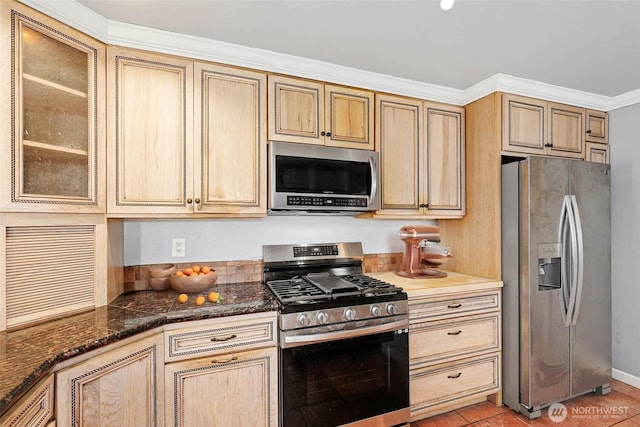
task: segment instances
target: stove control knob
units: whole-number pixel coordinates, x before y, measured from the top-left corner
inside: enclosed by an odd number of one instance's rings
[[[348,321],[352,321],[356,319],[356,313],[355,309],[351,308],[347,308],[344,312],[344,319]]]
[[[382,312],[382,311],[379,305],[372,305],[370,311],[372,316],[376,317],[381,316]]]
[[[303,313],[303,314],[298,315],[297,320],[298,326],[304,327],[310,325],[310,319],[308,315]]]
[[[386,310],[389,315],[395,315],[397,312],[397,308],[395,304],[391,303],[386,305]]]
[[[323,311],[319,311],[317,315],[317,322],[320,324],[326,324],[328,321],[329,317],[327,313]]]

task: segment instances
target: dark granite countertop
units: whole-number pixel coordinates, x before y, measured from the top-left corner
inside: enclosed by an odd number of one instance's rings
[[[4,413],[27,391],[41,379],[45,377],[57,363],[153,328],[171,323],[278,310],[277,302],[263,284],[256,282],[219,284],[210,289],[219,292],[223,299],[218,303],[208,302],[201,306],[195,306],[195,297],[191,295],[187,303],[181,304],[176,301],[178,293],[172,289],[160,292],[150,291],[135,292],[121,295],[108,305],[90,311],[17,330],[0,332],[0,414]]]

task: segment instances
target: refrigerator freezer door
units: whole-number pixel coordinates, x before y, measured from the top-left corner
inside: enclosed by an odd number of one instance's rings
[[[562,294],[570,284],[562,280],[560,287],[540,286],[539,281],[540,256],[545,253],[547,248],[560,245],[559,236],[561,214],[565,197],[569,192],[569,176],[570,160],[539,157],[531,157],[520,165],[520,263],[521,267],[520,300],[520,395],[521,403],[530,408],[566,399],[570,396],[570,328],[566,327]],[[566,258],[566,248],[560,247],[560,258]],[[560,265],[567,266],[567,259],[560,259]]]
[[[579,310],[574,314],[575,326],[571,326],[571,337],[572,395],[578,395],[608,383],[611,375],[611,297],[610,194],[610,173],[609,165],[571,160],[570,191],[575,197],[582,223],[584,270],[582,285],[582,291],[576,306]]]

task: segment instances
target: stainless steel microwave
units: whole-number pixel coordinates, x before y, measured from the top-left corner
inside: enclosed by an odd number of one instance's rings
[[[315,145],[271,141],[268,148],[269,158],[268,166],[269,182],[269,210],[271,214],[284,213],[313,213],[317,214],[328,213],[354,213],[378,210],[380,208],[378,176],[379,153],[372,151],[321,146]]]

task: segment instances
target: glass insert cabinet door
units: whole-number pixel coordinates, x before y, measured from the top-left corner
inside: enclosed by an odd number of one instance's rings
[[[23,205],[28,209],[104,212],[104,166],[99,162],[104,162],[104,64],[105,50],[102,44],[83,34],[35,12],[27,15],[14,4],[11,13],[12,118],[11,171],[12,185],[8,210],[22,210]]]

